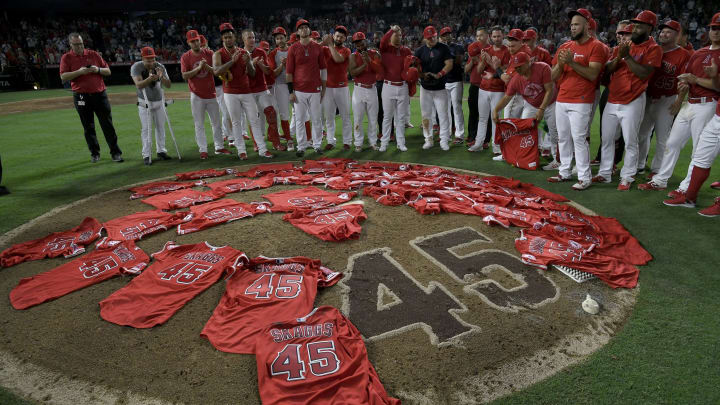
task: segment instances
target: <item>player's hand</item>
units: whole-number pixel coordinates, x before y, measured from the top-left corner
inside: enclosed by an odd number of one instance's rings
[[[574,51],[567,49],[566,49],[562,51],[559,57],[559,59],[563,64],[567,64],[571,63],[574,59]]]
[[[285,57],[286,58],[282,58],[281,63],[282,66],[285,67],[287,63],[287,58]]]
[[[482,75],[483,79],[490,80],[491,80],[494,78],[494,74],[493,73],[488,71],[484,71]]]
[[[94,69],[90,67],[83,67],[79,69],[79,71],[81,75],[85,75],[91,73],[93,73]]]
[[[241,55],[241,52],[238,48],[233,55],[231,59],[234,65],[240,59]]]
[[[501,78],[502,81],[507,84],[510,81],[511,77],[511,76],[506,73],[503,73],[500,78]]]
[[[369,63],[369,56],[366,50],[361,53],[361,56],[363,60],[364,63],[367,64]]]
[[[494,111],[492,113],[492,121],[496,124],[497,124],[499,120],[499,116],[498,112]]]
[[[540,123],[544,116],[544,112],[546,112],[542,109],[538,109],[538,110],[535,115],[534,120],[538,123]]]
[[[292,103],[296,103],[297,101],[297,99],[295,93],[291,93],[289,96],[289,101]]]
[[[713,78],[718,75],[718,67],[715,62],[715,60],[711,58],[711,64],[710,66],[706,66],[703,68],[705,73],[708,77],[709,78]]]
[[[475,56],[470,59],[471,60],[471,64],[476,64],[480,62],[480,58],[479,56]]]
[[[245,63],[248,63],[251,59],[250,55],[247,51],[243,50],[241,50],[240,53],[242,58]]]
[[[620,58],[624,58],[628,56],[629,55],[630,47],[630,43],[628,42],[621,42],[618,47],[618,57]]]
[[[481,59],[487,64],[489,64],[491,58],[490,57],[489,52],[488,54],[485,50],[481,50],[480,59]]]
[[[323,37],[322,42],[323,45],[328,46],[333,46],[333,43],[332,38],[329,34],[325,34]]]
[[[90,73],[100,73],[100,68],[98,66],[94,65],[93,65],[88,69],[90,69]],[[710,77],[712,77],[711,75]]]
[[[258,56],[254,58],[253,57],[252,61],[254,65],[259,65],[260,62],[262,58],[261,56]]]
[[[151,82],[156,82],[159,78],[159,77],[154,69],[153,71],[151,71],[148,77],[149,78]]]
[[[669,111],[672,116],[674,116],[678,114],[681,108],[682,104],[682,102],[679,99],[674,102],[674,104],[673,102],[669,108]]]
[[[690,73],[685,73],[678,76],[679,85],[681,84],[680,83],[684,82],[688,84],[696,84],[697,82],[697,78],[694,74]]]

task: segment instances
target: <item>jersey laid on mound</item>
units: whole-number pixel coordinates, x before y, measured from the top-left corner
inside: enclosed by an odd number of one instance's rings
[[[269,194],[262,195],[272,203],[271,211],[275,212],[289,212],[298,209],[316,209],[323,208],[347,202],[353,198],[356,194],[355,192],[339,193],[333,193],[322,190],[315,187],[306,187],[306,188],[290,190]]]
[[[167,210],[172,210],[186,208],[192,205],[199,204],[206,202],[213,201],[221,197],[211,191],[200,191],[189,189],[183,189],[164,194],[155,195],[146,199],[142,200],[143,203],[148,204],[158,209]]]
[[[367,218],[362,204],[347,204],[340,206],[312,210],[297,210],[283,216],[283,220],[288,222],[307,233],[327,241],[340,242],[345,240],[358,238],[362,230],[360,223]]]
[[[118,218],[105,222],[103,225],[110,239],[115,240],[139,240],[145,236],[169,229],[184,221],[185,212],[170,213],[160,210],[151,210],[137,213]]]
[[[191,188],[195,186],[201,186],[205,184],[203,181],[189,182],[159,181],[135,187],[128,189],[133,193],[129,199],[138,199],[152,196],[182,189]]]
[[[235,273],[228,279],[225,292],[214,312],[202,331],[201,336],[206,338],[219,350],[226,352],[252,354],[254,349],[253,344],[254,335],[262,328],[274,320],[291,318],[304,315],[312,309],[318,287],[328,287],[334,285],[343,275],[321,265],[320,261],[302,257],[278,258],[260,257],[252,259],[247,268]]]
[[[268,203],[244,203],[229,199],[222,199],[222,200],[191,207],[189,213],[185,213],[184,222],[177,226],[177,234],[181,235],[199,231],[215,226],[244,218],[252,217],[258,214],[269,212]]]
[[[244,191],[267,188],[273,186],[273,181],[272,177],[267,176],[257,179],[239,178],[221,181],[207,184],[207,187],[211,188],[216,195],[223,196],[230,193],[234,193]]]
[[[78,226],[66,231],[52,233],[42,238],[14,245],[0,253],[0,267],[9,267],[26,261],[37,260],[45,258],[53,258],[62,255],[66,257],[76,256],[85,252],[85,246],[96,240],[100,235],[103,226],[95,219],[87,216]]]
[[[168,241],[162,250],[152,255],[155,262],[127,285],[100,302],[100,314],[102,318],[112,323],[140,328],[148,328],[164,323],[186,303],[216,282],[224,273],[231,274],[248,262],[245,254],[229,246],[214,247],[205,242],[195,244],[179,245]]]
[[[233,169],[227,169],[223,170],[219,169],[207,169],[203,170],[181,173],[176,173],[176,180],[195,180],[205,178],[219,177],[224,175],[231,174],[235,172]]]
[[[15,309],[25,309],[63,296],[72,292],[101,282],[124,273],[136,274],[143,270],[149,261],[149,257],[131,241],[113,241],[105,238],[95,246],[97,247],[94,251],[49,271],[30,277],[21,279],[17,286],[10,293],[10,302]]]
[[[263,404],[298,404],[328,405],[332,404],[373,405],[400,404],[400,400],[389,397],[367,355],[367,351],[360,333],[353,324],[336,309],[328,306],[317,308],[305,317],[269,324],[256,335],[255,350],[260,397]]]

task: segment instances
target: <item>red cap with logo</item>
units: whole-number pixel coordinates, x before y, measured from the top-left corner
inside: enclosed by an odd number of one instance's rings
[[[575,15],[579,15],[583,17],[587,20],[588,20],[589,22],[592,17],[592,15],[589,10],[582,8],[579,9],[571,11],[568,13],[568,17],[571,18],[575,16]]]
[[[200,42],[201,46],[203,46],[207,44],[207,40],[205,36],[204,35],[200,35]]]
[[[515,71],[516,68],[530,61],[528,54],[524,52],[517,52],[516,54],[512,55],[510,63],[508,67],[508,74],[510,74]]]
[[[304,19],[299,19],[296,23],[296,30],[298,30],[302,25],[306,25],[309,27],[310,25],[308,21]]]
[[[266,51],[266,52],[269,51],[270,46],[268,42],[266,41],[260,41],[258,47]]]
[[[311,37],[314,39],[319,39],[321,37],[318,31],[312,31],[311,33]]]
[[[153,49],[154,48],[147,46],[149,47],[143,47],[141,50],[141,57],[156,57],[156,55]]]
[[[510,39],[518,40],[522,40],[524,37],[524,31],[516,28],[516,29],[511,29],[507,36]]]
[[[188,42],[195,40],[199,40],[201,38],[196,30],[188,30],[186,34],[186,38]]]
[[[447,34],[451,34],[452,33],[452,29],[451,28],[446,26],[447,27],[444,27],[440,30],[439,35],[442,36]]]
[[[714,14],[709,25],[710,26],[720,26],[720,12]]]
[[[682,27],[680,23],[676,21],[672,20],[669,20],[660,24],[658,27],[659,31],[665,28],[668,28],[673,30],[677,32],[681,32],[682,31]]]
[[[657,18],[656,14],[649,10],[645,10],[640,12],[635,19],[631,19],[630,21],[635,24],[639,23],[643,23],[655,27],[657,24]]]
[[[282,27],[277,27],[273,30],[272,34],[273,36],[281,34],[287,36],[287,34],[286,30]]]
[[[537,33],[535,30],[531,29],[528,29],[524,31],[524,33],[523,40],[527,40],[536,39],[537,37]]]
[[[231,23],[227,22],[226,23],[222,23],[219,28],[221,34],[225,32],[226,31],[232,31],[234,32],[235,30]]]
[[[483,48],[483,44],[480,42],[474,42],[469,45],[468,49],[468,53],[470,57],[474,57],[480,54]]]
[[[423,33],[423,37],[426,39],[429,39],[437,35],[437,33],[436,29],[432,26],[428,26],[424,29]]]
[[[362,32],[356,32],[352,37],[352,42],[361,41],[361,40],[365,40],[366,38],[365,34]]]
[[[335,31],[337,32],[341,32],[342,33],[346,36],[348,35],[348,31],[346,27],[341,25],[339,25],[335,27]]]
[[[634,28],[634,24],[628,24],[624,28],[616,30],[616,34],[632,34],[632,32]]]
[[[597,21],[593,18],[592,17],[589,21],[589,29],[593,31],[597,31]]]

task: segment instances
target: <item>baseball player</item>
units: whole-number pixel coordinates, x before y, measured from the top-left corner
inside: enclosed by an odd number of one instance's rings
[[[537,31],[533,26],[524,31],[522,42],[527,48],[530,52],[528,53],[531,62],[543,62],[549,65],[552,65],[552,58],[550,54],[546,49],[541,46],[538,46],[538,36]]]
[[[692,136],[693,146],[693,156],[697,146],[700,134],[713,116],[720,92],[715,89],[711,78],[707,76],[705,69],[713,64],[720,65],[720,30],[711,28],[720,26],[720,13],[713,15],[708,34],[711,44],[694,52],[688,62],[683,74],[678,76],[678,100],[682,101],[688,93],[688,103],[681,108],[673,124],[665,148],[660,169],[652,178],[650,182],[637,186],[643,190],[664,190],[667,186],[667,181],[671,177],[681,151],[688,139]],[[690,182],[690,176],[693,170],[691,163],[686,177],[680,184],[677,190],[671,192],[669,196],[674,197],[685,194]]]
[[[589,35],[588,28],[589,20],[593,17],[587,9],[577,9],[569,12],[571,40],[561,45],[554,57],[551,79],[557,83],[558,93],[555,109],[558,134],[558,145],[561,163],[558,176],[549,177],[548,182],[560,182],[571,181],[571,167],[574,156],[578,171],[578,182],[571,187],[576,190],[586,190],[591,184],[591,174],[589,162],[589,145],[587,139],[590,123],[591,111],[594,105],[596,90],[595,82],[606,60],[606,54],[600,42]]]
[[[348,151],[352,142],[352,124],[350,118],[350,94],[348,84],[348,68],[351,51],[344,45],[348,32],[344,26],[338,24],[332,37],[328,35],[324,41],[323,52],[327,67],[327,86],[326,93],[323,99],[323,108],[327,133],[327,142],[325,150],[331,150],[336,146],[335,130],[335,111],[339,110],[342,123],[342,130],[343,148]]]
[[[363,116],[367,113],[368,120],[367,135],[369,145],[377,151],[377,122],[379,103],[375,87],[377,74],[382,72],[382,65],[380,54],[375,50],[368,50],[364,32],[356,32],[352,37],[352,41],[357,50],[349,59],[348,71],[354,80],[354,88],[352,96],[352,104],[355,152],[361,152],[363,143]],[[405,151],[407,150],[403,144],[401,150],[399,145],[398,150]]]
[[[216,99],[212,70],[212,51],[205,49],[201,49],[199,33],[195,30],[189,30],[186,34],[186,39],[191,49],[182,55],[180,61],[183,80],[187,80],[190,91],[190,101],[192,114],[194,122],[196,142],[199,148],[200,158],[204,160],[208,158],[204,123],[206,110],[209,116],[213,132],[213,137],[216,154],[222,154],[216,151],[223,149],[224,144],[220,119],[219,106]]]
[[[463,77],[463,69],[462,64],[465,51],[462,45],[451,42],[452,38],[452,29],[449,27],[445,27],[440,30],[440,41],[448,46],[454,58],[452,68],[446,77],[445,87],[448,94],[448,116],[451,116],[453,126],[455,129],[455,144],[462,144],[465,135],[464,116],[462,105],[462,99],[464,90]]]
[[[511,57],[520,52],[526,53],[528,56],[530,52],[530,48],[523,44],[524,31],[517,29],[511,29],[507,36],[507,47]],[[518,118],[521,116],[523,108],[523,96],[517,92],[506,105],[504,111],[504,118]],[[510,77],[506,72],[501,77],[506,84],[509,83]],[[502,160],[501,156],[496,156],[494,160]]]
[[[381,142],[381,150],[383,145],[387,148],[391,136],[393,121],[394,120],[396,140],[399,149],[405,148],[405,129],[407,109],[406,103],[409,103],[409,95],[407,83],[402,78],[402,73],[405,56],[412,54],[410,49],[401,45],[402,31],[398,25],[393,25],[382,37],[379,44],[384,75],[383,85],[381,94],[383,115],[381,131],[382,135]]]
[[[223,84],[224,96],[233,124],[234,143],[238,151],[238,157],[242,160],[247,160],[247,154],[241,129],[243,126],[241,122],[243,113],[248,120],[260,155],[265,158],[275,157],[267,149],[260,126],[257,105],[251,93],[250,84],[250,78],[255,76],[256,70],[249,53],[236,45],[236,36],[234,27],[229,23],[221,23],[220,28],[221,38],[224,46],[213,54],[213,68],[214,74],[226,77]]]
[[[287,141],[287,150],[294,150],[291,137],[295,131],[291,131],[289,94],[285,72],[288,48],[286,30],[282,27],[276,27],[272,33],[276,46],[268,56],[270,67],[275,78],[274,91],[275,103],[279,112],[283,132],[283,136]]]
[[[452,69],[454,57],[449,47],[445,44],[438,42],[438,34],[434,26],[427,26],[422,33],[426,43],[415,51],[415,56],[421,61],[422,71],[420,78],[421,87],[420,100],[423,132],[425,139],[423,149],[430,149],[433,145],[433,135],[431,125],[433,106],[438,114],[438,119],[440,127],[440,141],[441,149],[445,151],[449,150],[450,132],[450,120],[448,106],[448,93],[445,88],[446,76]],[[398,144],[401,141],[398,136]],[[404,136],[402,142],[404,143]]]
[[[85,139],[91,154],[91,162],[96,163],[100,158],[100,149],[95,130],[95,116],[96,114],[110,151],[112,160],[116,162],[123,162],[122,152],[117,144],[117,136],[112,121],[111,109],[102,76],[109,76],[111,72],[109,66],[96,51],[85,49],[83,39],[79,33],[69,33],[68,38],[71,49],[61,57],[59,73],[62,81],[70,81],[73,94],[73,102],[83,125]],[[0,190],[5,188],[0,186]]]
[[[321,103],[325,93],[327,73],[325,59],[320,45],[310,39],[310,26],[307,20],[301,19],[296,22],[297,33],[300,39],[289,48],[288,52],[286,70],[286,78],[290,94],[290,101],[294,103],[297,146],[296,156],[302,157],[308,145],[306,130],[304,122],[308,112],[312,123],[312,146],[317,154],[322,154],[321,146],[322,140],[322,114]]]
[[[618,127],[622,128],[622,132],[625,142],[625,155],[623,167],[620,174],[621,179],[617,189],[621,191],[628,191],[637,171],[638,161],[638,131],[643,118],[646,101],[646,89],[650,78],[655,70],[661,67],[662,59],[662,50],[650,35],[657,23],[657,16],[649,10],[643,10],[632,22],[634,26],[631,43],[625,42],[618,45],[613,51],[612,59],[605,65],[610,77],[608,102],[602,116],[603,125],[602,136],[602,156],[599,172],[591,181],[598,183],[610,183],[615,151],[615,143]]]
[[[214,82],[216,98],[222,117],[223,140],[228,140],[229,137],[230,139],[229,143],[233,141],[232,132],[232,123],[224,99],[224,94],[222,88],[222,79],[213,74],[212,76]],[[210,50],[206,37],[201,34],[200,37],[200,43],[201,49],[206,49]],[[231,152],[225,148],[215,151],[219,154],[231,154]]]
[[[266,82],[265,75],[271,73],[267,57],[267,53],[262,49],[256,46],[255,33],[251,30],[243,30],[242,37],[245,51],[249,52],[253,60],[253,64],[258,70],[254,78],[250,78],[250,91],[257,105],[258,112],[263,112],[259,116],[260,122],[259,129],[264,132],[265,122],[267,122],[268,128],[268,136],[275,150],[281,151],[285,151],[286,147],[280,143],[277,122],[277,113],[274,107],[274,100],[269,90]],[[259,138],[263,138],[262,132]]]
[[[154,50],[150,47],[142,47],[141,52],[142,60],[134,63],[131,67],[130,74],[137,88],[138,104],[138,110],[141,123],[142,154],[145,165],[152,165],[151,152],[152,142],[151,133],[154,122],[157,157],[165,160],[169,160],[165,146],[165,118],[163,102],[161,85],[170,88],[171,82],[163,65],[157,62]]]
[[[659,171],[665,149],[666,144],[674,118],[672,111],[679,111],[682,101],[678,99],[677,82],[677,76],[681,73],[690,57],[690,53],[685,49],[677,45],[677,38],[682,29],[677,21],[671,20],[659,25],[658,42],[663,51],[662,64],[661,68],[656,70],[649,82],[647,93],[647,102],[643,119],[638,134],[638,147],[639,151],[638,166],[638,173],[644,170],[650,147],[651,135],[654,129],[656,136],[656,145],[655,154],[650,169],[650,178]]]
[[[476,140],[478,124],[478,97],[479,89],[482,79],[482,73],[475,69],[480,62],[480,54],[482,50],[490,46],[488,43],[488,31],[484,28],[478,28],[476,31],[476,41],[472,43],[468,46],[468,52],[469,58],[464,67],[464,72],[470,76],[470,85],[468,95],[468,107],[469,111],[467,131],[468,134],[467,139],[468,146],[472,146]],[[478,140],[481,144],[484,142],[484,136]]]
[[[479,61],[475,68],[482,78],[480,83],[478,95],[478,125],[475,142],[468,150],[472,152],[483,150],[483,142],[479,142],[486,133],[489,123],[492,128],[492,134],[495,134],[495,124],[490,120],[491,112],[495,107],[504,94],[504,83],[501,79],[502,70],[506,68],[510,60],[510,54],[507,47],[503,43],[504,34],[503,29],[499,26],[493,26],[490,31],[490,36],[491,46],[481,50]],[[496,156],[500,155],[500,147],[495,143],[493,138],[493,152]]]

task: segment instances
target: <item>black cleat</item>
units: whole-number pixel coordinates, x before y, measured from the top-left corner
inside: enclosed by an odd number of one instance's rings
[[[96,163],[100,160],[100,156],[98,155],[91,155],[91,163]]]
[[[161,152],[157,153],[158,158],[161,158],[163,160],[169,160],[173,159],[169,156],[168,156],[166,152]]]
[[[152,162],[150,157],[145,157],[143,160],[145,165],[152,165]]]
[[[125,161],[123,159],[121,154],[115,154],[113,155],[112,156],[112,161],[120,163]]]

